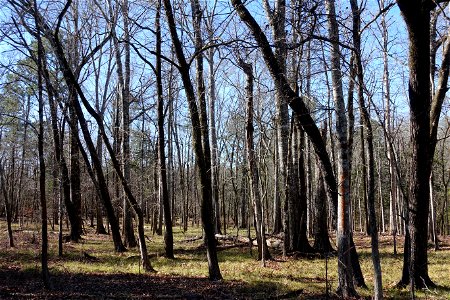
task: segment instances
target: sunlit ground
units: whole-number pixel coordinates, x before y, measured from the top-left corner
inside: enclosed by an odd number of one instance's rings
[[[247,245],[234,246],[229,242],[219,247],[219,259],[221,271],[225,281],[237,281],[245,283],[239,292],[247,298],[263,299],[267,295],[284,295],[294,291],[302,290],[301,298],[324,297],[328,288],[329,293],[332,297],[337,287],[336,257],[322,258],[318,257],[302,258],[283,258],[279,249],[270,249],[275,259],[266,263],[266,267],[262,267],[260,262],[256,260],[256,247],[251,252]],[[124,253],[114,253],[110,235],[96,235],[94,229],[88,227],[81,243],[64,243],[63,248],[64,254],[62,258],[58,257],[57,241],[58,233],[49,228],[50,250],[49,267],[52,274],[138,274],[144,272],[140,269],[138,248],[134,248]],[[178,227],[174,227],[175,260],[166,259],[164,255],[163,236],[152,235],[147,227],[147,243],[152,265],[158,272],[152,276],[163,277],[207,277],[207,267],[205,250],[201,247],[202,239],[194,239],[202,234],[200,228],[191,228],[185,233]],[[15,248],[8,248],[6,225],[3,220],[0,224],[0,269],[39,272],[40,236],[39,228],[35,225],[20,229],[14,224]],[[403,240],[399,239],[398,255],[393,255],[392,236],[380,236],[380,249],[383,277],[383,286],[385,298],[409,298],[409,290],[399,289],[395,286],[401,277],[402,264]],[[439,287],[434,289],[418,291],[417,296],[425,299],[450,299],[450,254],[449,239],[441,237],[442,245],[439,251],[429,250],[429,275]],[[361,296],[370,297],[373,289],[373,273],[370,246],[370,238],[364,235],[355,234],[355,241],[365,279],[369,289],[356,289]],[[96,259],[85,259],[84,252],[95,258]],[[241,231],[242,236],[247,233]]]

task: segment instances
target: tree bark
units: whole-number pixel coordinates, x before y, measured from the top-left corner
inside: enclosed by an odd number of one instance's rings
[[[81,172],[79,155],[80,153],[77,140],[79,135],[78,122],[75,110],[70,104],[69,106],[70,122],[72,123],[70,127],[70,138],[69,142],[70,146],[70,197],[71,205],[67,206],[67,210],[71,209],[72,218],[71,222],[70,239],[76,242],[80,239],[83,232],[82,226],[81,203]],[[74,33],[68,41],[70,45],[68,48],[72,50],[68,54],[68,58],[70,66],[77,66],[79,63],[79,48],[81,41],[79,40],[78,11],[78,3],[75,3],[72,8],[73,12],[73,33]],[[69,87],[69,104],[76,100],[70,98],[77,98],[76,91]],[[78,73],[74,76],[79,77]]]
[[[405,256],[404,263],[404,270],[401,283],[410,285],[411,296],[414,297],[415,288],[435,286],[429,277],[427,249],[428,234],[429,194],[430,189],[429,178],[431,171],[432,160],[436,143],[433,135],[434,127],[433,121],[439,118],[442,103],[436,102],[431,103],[430,70],[430,31],[431,11],[436,4],[430,0],[417,0],[411,1],[397,0],[408,30],[409,38],[409,67],[410,71],[409,80],[409,96],[412,152],[410,192],[408,207],[408,230],[410,241],[409,249],[404,253],[409,253],[409,257]],[[405,241],[405,248],[409,245]]]
[[[79,149],[77,141],[79,134],[76,114],[73,107],[69,105],[70,117],[69,122],[73,122],[72,123],[70,134],[70,189],[71,205],[67,206],[67,210],[71,209],[74,210],[70,213],[73,215],[71,222],[70,240],[77,242],[81,238],[82,230],[81,201],[81,180],[80,176],[81,171],[79,159]],[[76,97],[76,91],[69,91],[69,97]],[[71,102],[78,100],[70,100]]]
[[[292,183],[298,185],[298,197],[296,197],[298,202],[298,210],[294,212],[296,220],[294,223],[297,228],[298,233],[295,237],[294,248],[295,251],[299,251],[303,253],[311,253],[315,251],[310,245],[308,240],[307,231],[307,186],[305,170],[305,134],[303,129],[302,129],[297,115],[294,115],[294,122],[295,132],[298,140],[296,149],[297,155],[296,162],[292,162],[296,168],[297,176],[297,182]]]

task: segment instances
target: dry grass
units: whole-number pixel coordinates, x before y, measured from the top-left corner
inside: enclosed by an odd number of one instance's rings
[[[274,297],[298,290],[304,290],[299,298],[324,298],[327,282],[332,296],[337,286],[336,258],[283,258],[278,250],[272,252],[276,260],[268,261],[265,268],[256,259],[256,248],[250,253],[250,249],[246,246],[223,249],[219,251],[220,265],[225,284],[230,283],[234,292],[229,298],[239,298],[264,299],[269,295]],[[49,230],[50,246],[50,260],[49,264],[51,273],[68,275],[81,274],[88,276],[113,275],[115,279],[128,276],[138,276],[142,271],[139,266],[138,249],[133,249],[121,254],[114,253],[110,237],[105,235],[96,235],[93,229],[87,227],[81,243],[64,243],[64,257],[57,257],[57,232]],[[149,235],[148,246],[152,264],[158,273],[150,275],[147,280],[158,280],[192,278],[201,282],[207,277],[207,267],[205,251],[201,246],[202,240],[185,241],[201,234],[200,228],[192,228],[185,234],[177,226],[174,230],[175,250],[176,260],[166,259],[163,255],[163,237]],[[12,249],[8,247],[5,222],[0,221],[0,272],[7,271],[38,273],[40,264],[39,259],[39,231],[37,227],[22,229],[15,227],[14,235],[16,247]],[[441,237],[443,244],[442,251],[429,251],[429,267],[430,277],[438,284],[440,288],[424,291],[420,291],[416,294],[421,298],[434,299],[450,299],[450,278],[449,274],[450,264],[450,239]],[[402,265],[402,240],[399,244],[398,255],[394,255],[390,236],[380,236],[380,247],[383,276],[384,293],[387,298],[409,298],[408,291],[394,288],[400,278]],[[373,283],[370,243],[370,239],[362,235],[355,235],[355,240],[368,289],[358,289],[359,295],[370,298]],[[96,257],[95,261],[84,258],[84,252]],[[202,291],[204,297],[208,298],[210,291],[205,287]],[[137,297],[136,294],[123,294],[124,297]],[[0,290],[5,288],[0,282]],[[161,283],[159,288],[164,288],[164,283]],[[45,293],[46,297],[52,296]]]

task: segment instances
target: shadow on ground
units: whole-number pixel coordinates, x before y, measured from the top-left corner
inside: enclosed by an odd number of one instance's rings
[[[128,299],[132,298],[136,299],[284,299],[290,294],[279,293],[281,287],[269,282],[261,282],[255,285],[250,285],[246,283],[237,281],[226,281],[212,282],[205,278],[185,277],[175,277],[146,274],[80,274],[66,273],[52,274],[51,280],[52,288],[44,291],[39,271],[33,270],[26,271],[14,269],[0,269],[0,299]]]

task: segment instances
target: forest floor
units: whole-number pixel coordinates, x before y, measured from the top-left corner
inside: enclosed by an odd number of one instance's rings
[[[157,273],[144,273],[139,266],[138,248],[134,248],[124,253],[115,253],[109,235],[96,235],[94,229],[87,227],[80,243],[64,243],[63,247],[64,253],[62,257],[57,256],[57,244],[58,232],[49,228],[49,264],[52,288],[48,290],[43,289],[40,274],[40,233],[38,224],[19,229],[16,224],[14,229],[15,248],[9,248],[5,221],[0,219],[0,299],[60,299],[64,298],[87,299],[133,298],[160,299],[317,299],[336,298],[337,276],[336,271],[337,261],[335,255],[328,258],[313,256],[306,257],[302,255],[283,257],[280,249],[269,249],[275,259],[267,262],[266,267],[262,267],[260,262],[256,261],[256,248],[251,249],[245,244],[236,245],[231,241],[219,241],[219,261],[224,280],[217,282],[210,282],[207,278],[207,267],[205,251],[200,238],[202,231],[198,228],[191,228],[185,233],[178,227],[174,228],[175,260],[170,260],[161,255],[164,250],[162,237],[148,233],[147,245],[151,256],[151,262]],[[403,240],[398,237],[398,254],[393,255],[392,236],[380,235],[380,242],[384,295],[390,299],[409,298],[409,290],[396,288],[396,284],[400,279],[402,267]],[[429,250],[429,267],[430,277],[438,284],[438,288],[419,291],[416,296],[425,299],[450,299],[450,238],[441,237],[441,251]],[[370,299],[372,291],[373,272],[370,252],[370,238],[362,234],[355,233],[355,242],[368,289],[357,289],[362,297]],[[241,231],[240,235],[245,236],[247,232]],[[235,230],[230,235],[237,235]]]

